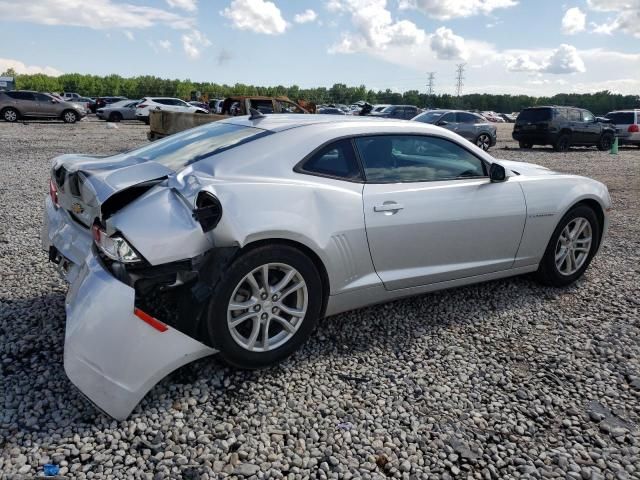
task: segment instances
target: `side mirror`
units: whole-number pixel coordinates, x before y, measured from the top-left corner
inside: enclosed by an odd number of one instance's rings
[[[53,99],[52,98],[50,102],[53,104],[57,104],[58,102],[57,100]]]
[[[448,122],[443,120],[436,122],[437,127],[438,126],[444,126],[448,125]]]
[[[489,178],[492,183],[504,182],[507,177],[505,168],[501,165],[497,163],[492,163],[489,170]]]

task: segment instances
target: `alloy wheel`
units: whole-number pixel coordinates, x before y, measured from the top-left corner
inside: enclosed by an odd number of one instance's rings
[[[586,219],[582,217],[578,217],[571,220],[564,228],[559,236],[555,251],[555,262],[557,270],[561,275],[568,276],[575,274],[583,265],[588,257],[592,243],[592,230],[590,222]]]
[[[4,114],[4,119],[9,122],[13,122],[17,120],[17,115],[15,111],[13,110],[6,110]]]
[[[76,121],[76,115],[72,112],[66,112],[64,116],[64,120],[69,123],[72,123]]]
[[[490,139],[488,135],[486,134],[481,134],[477,139],[475,144],[483,150],[486,151],[490,148]]]
[[[234,341],[243,348],[252,352],[266,352],[279,348],[292,338],[304,321],[308,305],[308,289],[303,277],[296,269],[283,263],[267,263],[256,268],[242,278],[232,293],[227,309],[227,325]]]

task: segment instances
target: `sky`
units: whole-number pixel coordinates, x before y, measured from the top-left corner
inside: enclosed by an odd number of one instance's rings
[[[343,83],[402,92],[410,89],[426,92],[428,72],[434,72],[434,93],[455,93],[456,65],[465,64],[462,93],[504,93],[542,96],[563,92],[592,92],[606,90],[627,94],[640,94],[640,0],[497,0],[4,0],[0,0],[0,73],[11,66],[19,73],[45,73],[56,76],[65,73],[118,74],[124,76],[148,75],[220,83],[317,87]]]

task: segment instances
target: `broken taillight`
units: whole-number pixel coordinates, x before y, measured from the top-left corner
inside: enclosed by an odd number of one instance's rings
[[[97,247],[108,257],[113,260],[123,263],[136,263],[141,261],[140,257],[137,253],[125,239],[119,235],[108,236],[98,223],[95,223],[92,228],[92,233],[93,239]]]
[[[57,186],[53,180],[54,179],[50,179],[49,187],[49,191],[50,197],[54,206],[59,209],[58,194],[58,190]]]
[[[144,108],[148,106],[145,104],[139,104],[135,107],[138,108]]]

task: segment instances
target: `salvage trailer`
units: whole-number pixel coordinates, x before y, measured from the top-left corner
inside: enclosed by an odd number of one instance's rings
[[[150,112],[150,130],[147,134],[148,140],[153,141],[192,128],[208,123],[218,121],[232,116],[247,115],[252,110],[256,110],[262,113],[297,113],[302,114],[315,113],[315,104],[303,101],[295,102],[286,97],[248,96],[238,96],[225,99],[222,108],[222,114],[208,114],[176,112],[158,110]]]

